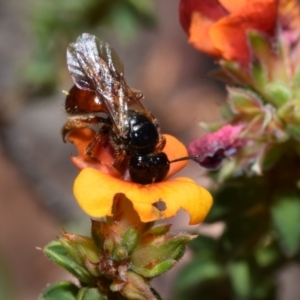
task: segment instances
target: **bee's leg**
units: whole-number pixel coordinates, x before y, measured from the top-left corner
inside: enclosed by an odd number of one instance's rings
[[[113,167],[117,169],[121,174],[124,174],[127,168],[128,168],[129,158],[125,151],[121,151],[116,157],[116,158],[112,166]]]
[[[161,152],[165,146],[166,144],[166,139],[163,135],[162,137],[161,135],[160,140],[157,145],[156,148],[156,152]]]
[[[95,154],[94,156],[94,151],[97,145],[101,140],[103,136],[99,131],[98,133],[96,133],[93,139],[88,145],[85,149],[85,154],[86,154],[91,158],[97,161],[99,161]]]
[[[90,125],[100,125],[107,124],[109,123],[108,119],[103,118],[96,116],[85,116],[79,115],[81,116],[73,116],[69,117],[69,118],[62,128],[61,134],[62,134],[63,141],[66,142],[66,137],[72,130],[77,129],[85,128],[89,126]]]

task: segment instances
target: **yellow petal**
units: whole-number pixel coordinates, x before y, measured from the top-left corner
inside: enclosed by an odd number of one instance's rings
[[[212,198],[209,192],[203,188],[199,186],[192,180],[188,178],[178,178],[148,185],[143,185],[118,179],[91,168],[86,168],[81,171],[75,181],[74,188],[74,194],[81,208],[89,215],[93,217],[98,217],[111,216],[112,212],[112,207],[115,195],[120,194],[124,194],[132,203],[134,208],[140,216],[142,222],[148,222],[171,217],[175,215],[179,209],[183,209],[190,214],[190,224],[196,224],[204,220],[212,204]],[[156,204],[163,202],[165,206],[164,210],[157,209]]]

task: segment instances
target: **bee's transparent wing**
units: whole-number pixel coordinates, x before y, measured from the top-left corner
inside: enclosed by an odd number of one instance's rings
[[[78,88],[95,92],[103,103],[108,113],[120,132],[120,134],[123,134],[124,121],[122,120],[126,117],[127,107],[127,103],[125,99],[127,92],[127,87],[124,81],[123,75],[124,71],[123,64],[116,52],[106,43],[89,34],[84,33],[80,36],[75,43],[70,44],[67,50],[67,62],[70,73],[74,82]]]
[[[106,43],[89,34],[84,33],[80,36],[75,43],[70,44],[67,50],[67,61],[68,67],[74,82],[78,88],[88,90],[95,92],[103,103],[107,112],[114,123],[120,136],[125,136],[128,128],[128,110],[135,110],[148,117],[153,119],[152,114],[141,104],[140,100],[136,95],[127,85],[124,78],[124,70],[123,63],[113,48]]]

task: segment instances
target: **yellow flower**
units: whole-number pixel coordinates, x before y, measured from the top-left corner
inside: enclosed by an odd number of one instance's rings
[[[126,197],[132,204],[134,209],[138,214],[142,222],[148,222],[173,217],[181,208],[190,214],[190,224],[196,224],[202,221],[208,213],[212,203],[212,197],[208,191],[189,178],[181,177],[173,179],[168,179],[185,166],[187,162],[183,161],[170,164],[170,170],[165,180],[160,182],[144,185],[124,180],[121,175],[111,167],[113,160],[111,149],[100,144],[98,154],[99,162],[94,161],[84,154],[84,150],[94,134],[92,130],[87,128],[78,130],[72,132],[69,137],[69,141],[75,144],[80,156],[72,158],[73,162],[82,170],[75,181],[74,188],[74,194],[77,201],[81,208],[89,215],[94,218],[109,216],[113,216],[113,208],[114,202]],[[170,161],[188,155],[185,146],[175,138],[169,135],[165,135],[167,141],[164,150]]]

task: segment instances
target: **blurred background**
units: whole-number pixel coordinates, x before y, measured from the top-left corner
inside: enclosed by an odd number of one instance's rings
[[[49,283],[73,278],[57,266],[48,261],[38,249],[57,237],[63,229],[77,234],[89,234],[89,218],[80,211],[72,194],[72,183],[78,172],[69,159],[70,155],[76,153],[73,147],[62,142],[60,130],[67,118],[64,109],[64,95],[61,90],[69,90],[72,84],[66,65],[65,53],[67,45],[75,40],[83,32],[91,33],[108,42],[117,52],[124,62],[126,79],[129,86],[142,90],[145,96],[144,104],[158,118],[163,132],[173,134],[185,143],[204,133],[198,123],[219,120],[219,109],[225,97],[224,87],[219,83],[210,79],[207,74],[216,67],[210,58],[198,52],[188,45],[187,38],[179,24],[178,15],[179,0],[152,1],[148,0],[51,0],[14,0],[6,1],[0,0],[0,184],[0,299],[17,299],[28,300],[37,299],[39,294]],[[164,298],[169,298],[173,274],[160,277],[154,285]],[[182,173],[192,177],[203,185],[209,184],[202,169],[191,163]],[[186,229],[187,217],[183,212],[174,221],[174,230]],[[182,263],[189,257],[189,252]]]

